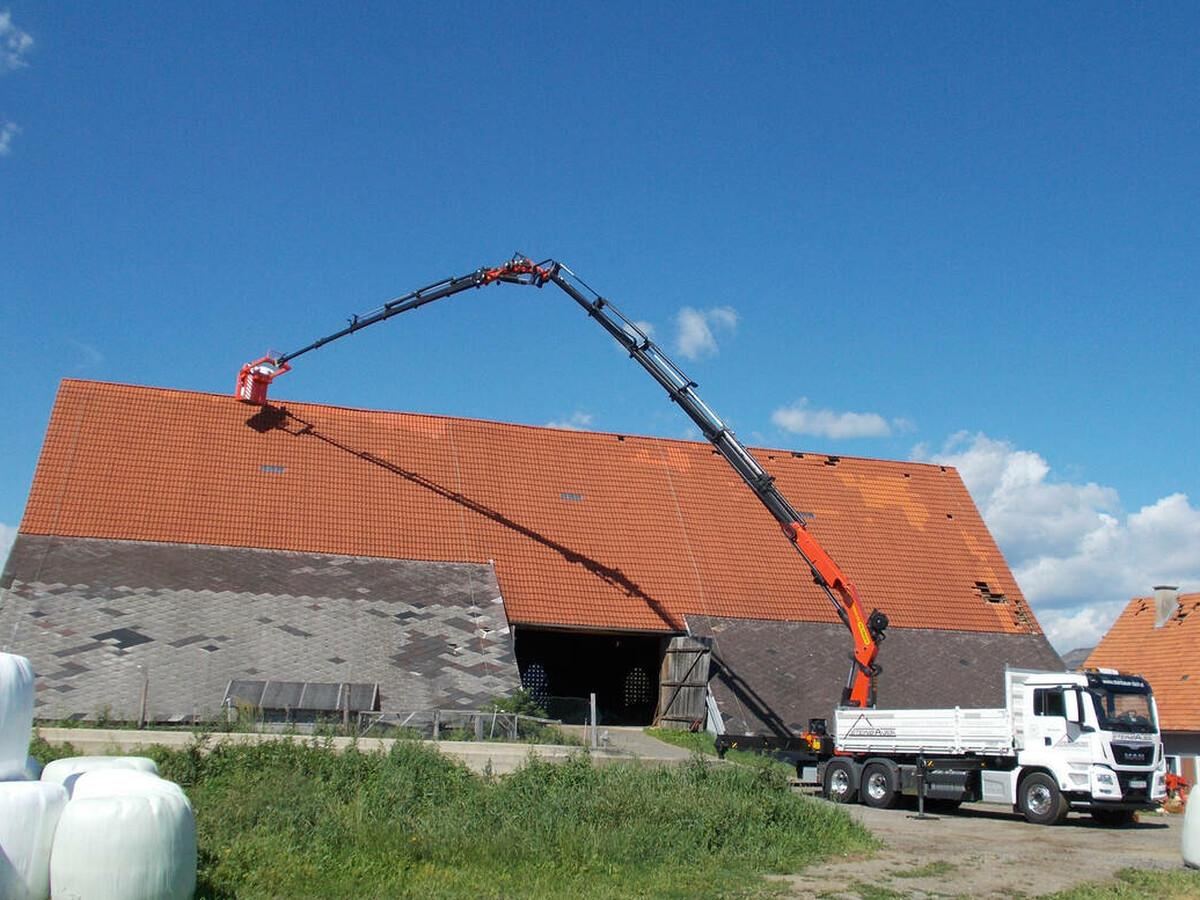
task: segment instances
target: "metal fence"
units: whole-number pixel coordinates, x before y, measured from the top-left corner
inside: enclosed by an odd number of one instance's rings
[[[561,725],[561,720],[500,711],[460,710],[435,710],[422,710],[381,712],[363,712],[359,714],[359,732],[361,736],[384,737],[402,736],[435,740],[506,740],[513,741],[534,740],[544,737],[548,729]]]

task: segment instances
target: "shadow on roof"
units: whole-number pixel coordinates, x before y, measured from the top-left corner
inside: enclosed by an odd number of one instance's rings
[[[724,660],[714,648],[712,659],[712,675],[724,684],[742,709],[742,719],[747,722],[754,720],[761,724],[761,728],[778,737],[792,737],[793,732],[778,714],[762,696]]]
[[[367,451],[356,449],[321,431],[312,423],[300,417],[283,406],[265,405],[244,423],[250,428],[264,434],[273,430],[281,431],[295,437],[312,437],[336,449],[405,479],[411,483],[460,505],[557,553],[568,563],[581,566],[591,574],[625,591],[628,596],[644,601],[647,607],[671,630],[682,631],[684,627],[668,613],[661,604],[619,569],[604,564],[586,555],[573,550],[534,530],[513,520],[501,512]]]

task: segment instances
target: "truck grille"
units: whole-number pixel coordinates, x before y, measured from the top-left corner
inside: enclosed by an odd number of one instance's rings
[[[1115,762],[1120,765],[1147,766],[1154,763],[1154,744],[1137,744],[1119,743],[1113,742],[1111,746]]]

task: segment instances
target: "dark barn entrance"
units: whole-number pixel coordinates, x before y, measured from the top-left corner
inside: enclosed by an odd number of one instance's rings
[[[589,694],[596,693],[599,723],[615,725],[649,725],[653,722],[659,691],[659,676],[668,637],[633,633],[615,634],[595,634],[540,630],[516,627],[514,645],[523,687],[534,696],[552,717],[575,723],[584,722]]]

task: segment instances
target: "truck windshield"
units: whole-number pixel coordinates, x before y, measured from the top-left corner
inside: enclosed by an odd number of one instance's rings
[[[1088,691],[1093,699],[1100,729],[1108,731],[1150,733],[1157,731],[1149,693],[1145,688],[1132,688],[1098,684],[1089,685]]]

